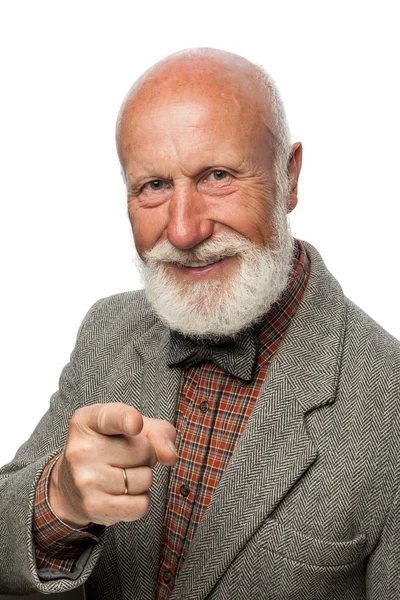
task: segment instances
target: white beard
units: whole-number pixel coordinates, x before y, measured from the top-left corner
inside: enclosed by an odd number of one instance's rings
[[[172,329],[193,337],[219,338],[223,336],[232,336],[261,319],[278,300],[287,286],[293,258],[293,241],[287,221],[286,209],[277,203],[275,210],[275,233],[272,248],[256,246],[240,234],[221,234],[204,241],[191,250],[179,250],[167,240],[159,243],[150,251],[146,253],[144,261],[140,267],[144,281],[147,298],[162,321]],[[195,281],[190,284],[173,275],[168,267],[167,263],[172,262],[209,260],[214,257],[238,255],[237,271],[227,280]]]

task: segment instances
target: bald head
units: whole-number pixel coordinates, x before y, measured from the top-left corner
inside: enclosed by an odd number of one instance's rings
[[[242,57],[225,51],[208,48],[201,48],[182,51],[167,57],[150,68],[136,81],[125,98],[118,117],[116,135],[118,152],[122,163],[123,159],[125,134],[142,112],[150,107],[169,106],[202,98],[205,104],[224,105],[228,114],[237,113],[244,128],[250,121],[254,122],[273,151],[276,158],[282,163],[287,163],[290,147],[290,136],[279,92],[269,75],[259,67]]]

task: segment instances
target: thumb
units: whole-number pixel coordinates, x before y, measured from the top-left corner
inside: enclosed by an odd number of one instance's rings
[[[130,435],[137,435],[141,432],[143,420],[141,414],[134,408],[123,403],[116,402],[114,403],[100,403],[82,407],[74,413],[74,423],[84,430],[88,429],[102,435],[119,435],[123,434]]]

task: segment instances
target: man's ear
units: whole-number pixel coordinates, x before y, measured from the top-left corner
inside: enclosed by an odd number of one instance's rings
[[[288,202],[288,214],[296,207],[298,200],[298,181],[301,169],[302,163],[302,146],[301,142],[296,142],[298,143],[293,144],[288,164],[288,174],[290,190]]]

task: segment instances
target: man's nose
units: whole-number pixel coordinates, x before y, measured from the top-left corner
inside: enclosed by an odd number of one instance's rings
[[[214,221],[207,216],[207,207],[206,202],[199,192],[195,188],[183,186],[180,188],[175,188],[172,196],[169,202],[169,217],[167,229],[167,236],[169,241],[176,247],[182,249],[190,249],[206,239],[212,236],[214,229]]]

